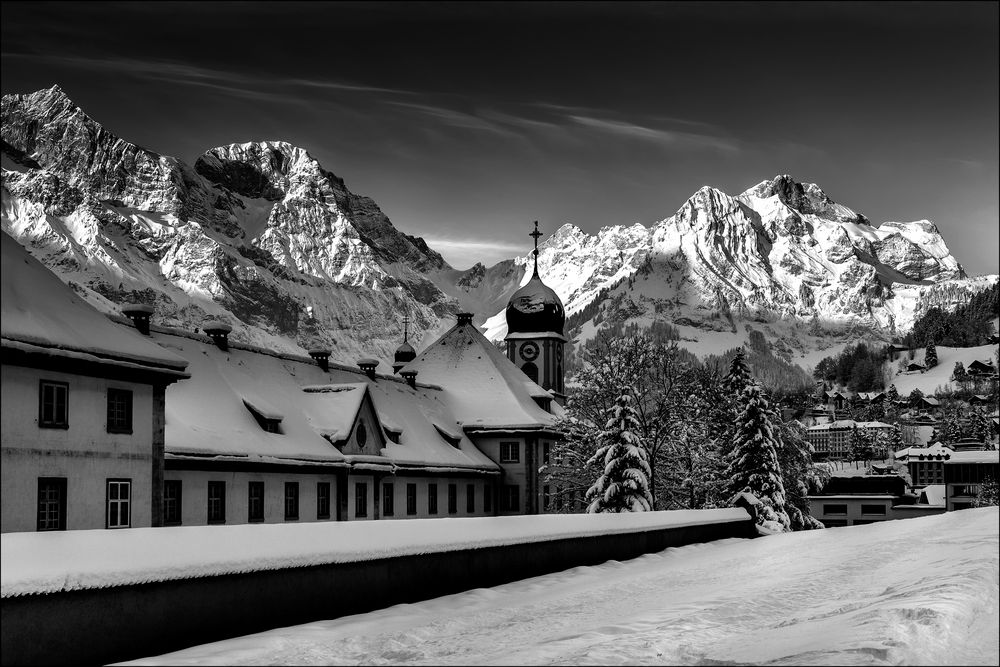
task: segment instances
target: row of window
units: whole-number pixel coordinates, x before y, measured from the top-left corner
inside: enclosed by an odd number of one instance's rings
[[[41,380],[39,390],[39,402],[38,425],[44,428],[60,428],[65,429],[69,427],[68,415],[69,385],[65,382]],[[133,391],[117,388],[107,388],[107,413],[106,430],[110,433],[132,433]]]
[[[67,479],[60,477],[42,477],[38,479],[37,531],[65,530],[67,513]],[[106,528],[125,528],[131,526],[131,479],[106,479]],[[165,480],[163,487],[163,516],[165,525],[182,525],[182,480]],[[209,481],[207,485],[207,520],[209,524],[226,523],[226,481]],[[247,522],[264,522],[265,483],[261,481],[249,481],[247,488]],[[299,482],[284,482],[284,517],[287,522],[300,519]],[[322,520],[331,518],[331,482],[316,482],[316,520]],[[501,511],[519,512],[520,486],[504,485],[501,494]],[[355,517],[362,518],[368,517],[368,483],[358,481],[355,485]],[[394,517],[395,484],[382,483],[382,516]],[[406,483],[406,515],[417,515],[417,483]],[[447,484],[447,513],[458,514],[458,484]],[[474,484],[465,484],[465,510],[468,515],[476,512],[476,488]],[[438,514],[438,483],[429,483],[427,513],[433,515]],[[483,511],[490,514],[493,510],[493,495],[491,487],[485,487],[483,495]]]
[[[182,485],[181,480],[166,480],[164,484],[163,508],[165,525],[181,525]],[[226,481],[208,481],[207,504],[208,523],[226,523]],[[264,522],[264,481],[250,481],[248,485],[248,522]],[[299,519],[299,482],[284,482],[284,518],[289,521]],[[316,519],[322,520],[331,518],[331,484],[327,482],[317,482],[317,500]],[[368,482],[355,482],[355,518],[368,518]],[[385,517],[395,516],[395,483],[382,483],[381,514]],[[501,506],[503,511],[519,511],[519,487],[515,485],[505,485],[503,490]],[[417,483],[406,483],[406,516],[417,515]],[[428,483],[427,514],[438,515],[438,483]],[[458,484],[447,484],[447,513],[458,514]],[[465,512],[470,515],[476,512],[476,488],[474,484],[467,484],[465,490]],[[485,487],[483,495],[483,511],[489,513],[493,511],[493,496],[491,488]]]
[[[60,477],[43,477],[38,479],[37,526],[38,531],[66,530],[67,522],[67,479]],[[106,528],[126,528],[131,526],[131,479],[106,479]]]
[[[823,504],[823,515],[848,515],[848,506],[845,504]],[[861,504],[861,514],[866,515],[886,515],[886,506],[879,504]]]

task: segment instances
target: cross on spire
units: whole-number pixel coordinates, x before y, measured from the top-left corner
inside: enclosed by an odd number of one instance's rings
[[[534,240],[534,275],[538,276],[538,269],[537,265],[538,259],[538,238],[543,235],[538,228],[538,223],[537,219],[534,223],[534,231],[529,234]]]
[[[403,318],[404,328],[404,343],[408,341],[408,324],[410,320],[407,314],[404,314]]]

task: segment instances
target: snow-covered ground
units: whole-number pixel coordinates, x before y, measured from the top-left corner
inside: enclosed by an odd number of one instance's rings
[[[630,561],[582,567],[489,589],[481,589],[364,614],[261,633],[140,660],[127,664],[734,664],[943,664],[996,665],[1000,659],[998,511],[995,507],[869,525],[771,536],[754,540],[733,539],[669,549]]]
[[[891,380],[901,396],[905,397],[917,387],[926,395],[933,395],[937,389],[958,389],[958,384],[950,380],[956,362],[962,362],[966,369],[975,360],[996,362],[995,354],[997,349],[997,345],[985,345],[967,348],[955,348],[937,345],[938,365],[923,373],[917,372],[903,372],[895,375]],[[915,350],[914,361],[918,363],[924,363],[925,349]],[[890,362],[894,373],[898,371],[898,361]],[[903,358],[909,360],[904,352]]]

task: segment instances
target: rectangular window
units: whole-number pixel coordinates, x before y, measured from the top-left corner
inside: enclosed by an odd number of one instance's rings
[[[163,519],[164,525],[181,525],[182,521],[181,513],[182,503],[182,484],[181,480],[165,480],[163,488]]]
[[[331,515],[331,486],[329,482],[317,482],[317,519],[329,519]]]
[[[126,479],[108,479],[107,484],[107,515],[106,528],[126,528],[130,526],[131,481]]]
[[[438,502],[437,483],[430,483],[428,486],[428,514],[437,514],[438,508]]]
[[[39,414],[38,423],[40,427],[51,428],[68,428],[68,383],[41,380],[40,384],[39,401]]]
[[[847,515],[847,504],[823,504],[823,513],[826,515]]]
[[[502,499],[503,504],[501,508],[502,511],[511,512],[519,511],[519,485],[504,485]]]
[[[466,510],[469,515],[475,513],[475,484],[467,484],[466,503]]]
[[[263,522],[265,517],[264,503],[265,495],[265,483],[262,481],[250,481],[248,484],[248,522]]]
[[[299,516],[299,484],[296,482],[286,482],[284,486],[284,506],[285,510],[284,515],[285,520],[298,520]]]
[[[886,515],[886,505],[865,504],[861,504],[861,513],[864,515]]]
[[[543,485],[543,511],[549,511],[551,504],[551,487],[548,485]]]
[[[40,477],[38,481],[38,506],[37,527],[38,531],[66,530],[66,496],[67,482],[66,478]]]
[[[406,487],[406,511],[407,515],[416,515],[417,511],[417,485],[414,483],[408,483]]]
[[[487,484],[484,488],[484,503],[483,505],[485,513],[492,513],[493,509],[493,488],[491,484]]]
[[[543,442],[543,464],[550,464],[551,448],[551,442]]]
[[[448,484],[448,510],[449,514],[453,514],[457,513],[457,484]]]
[[[500,442],[500,463],[518,463],[520,458],[519,442]]]
[[[209,524],[218,524],[225,523],[226,519],[226,506],[225,489],[226,483],[223,481],[208,481],[208,495],[207,518]]]
[[[132,422],[133,392],[129,390],[109,388],[107,394],[107,433],[132,433]]]
[[[362,518],[367,518],[367,483],[358,482],[354,485],[356,490],[355,517]]]
[[[383,492],[382,499],[382,516],[389,517],[394,516],[394,484],[390,483],[384,483],[382,488]]]

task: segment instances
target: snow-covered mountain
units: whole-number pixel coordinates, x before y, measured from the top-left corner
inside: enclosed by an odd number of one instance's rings
[[[459,305],[439,290],[426,274],[451,268],[420,239],[400,233],[370,198],[358,196],[302,149],[275,140],[218,147],[199,157],[192,167],[175,158],[159,155],[115,136],[79,108],[58,86],[26,95],[6,95],[2,101],[3,174],[2,227],[89,300],[107,312],[126,301],[154,301],[156,322],[193,329],[209,317],[229,321],[239,339],[282,350],[329,345],[335,358],[351,363],[360,356],[388,359],[402,338],[401,319],[404,312],[413,320],[410,330],[416,342],[449,326]]]
[[[302,149],[277,140],[211,148],[190,166],[115,137],[55,87],[25,95],[6,95],[2,102],[3,176],[1,226],[93,304],[108,312],[129,301],[155,302],[157,323],[194,329],[210,317],[231,323],[235,338],[282,351],[328,345],[335,359],[349,363],[362,356],[388,360],[402,337],[402,314],[411,317],[411,340],[419,350],[452,324],[454,312],[472,311],[494,341],[505,335],[504,308],[510,295],[530,277],[530,255],[462,271],[453,269],[420,239],[398,231],[370,198],[358,196]],[[592,236],[569,224],[561,227],[540,246],[539,267],[544,281],[562,297],[575,338],[590,338],[602,322],[670,323],[681,331],[684,344],[698,354],[720,351],[745,341],[747,321],[760,325],[777,347],[810,363],[808,352],[831,345],[827,338],[813,345],[805,339],[821,325],[846,340],[861,330],[883,336],[906,329],[929,306],[954,307],[998,277],[968,278],[932,221],[870,223],[866,217],[830,199],[817,185],[778,175],[734,197],[709,186],[698,190],[671,216],[653,224],[607,227]]]
[[[816,184],[797,182],[784,174],[758,184],[734,197],[710,186],[697,190],[675,214],[648,227],[641,225],[605,227],[592,236],[571,225],[564,225],[540,246],[539,268],[545,282],[563,298],[571,323],[580,326],[585,335],[593,318],[642,322],[661,320],[695,332],[737,330],[739,321],[809,325],[814,317],[824,327],[842,330],[862,328],[886,335],[908,329],[923,310],[932,306],[953,307],[997,280],[997,275],[970,279],[949,251],[936,225],[931,221],[886,222],[876,227],[863,215],[831,200]],[[495,311],[486,323],[487,335],[495,339],[505,335],[504,313]],[[527,254],[502,271],[526,282],[530,258]],[[590,317],[571,317],[588,309]]]

